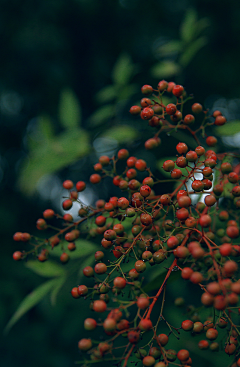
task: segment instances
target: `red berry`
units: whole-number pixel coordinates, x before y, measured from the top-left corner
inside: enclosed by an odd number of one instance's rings
[[[225,120],[227,119],[223,116],[220,115],[216,117],[215,120],[214,124],[218,126],[221,126],[225,124],[227,120]]]
[[[95,329],[97,325],[96,319],[95,321],[93,318],[88,318],[84,320],[84,326],[85,330],[86,330],[90,331]]]
[[[177,108],[175,104],[171,103],[167,105],[166,108],[166,113],[169,115],[174,115],[176,112]]]
[[[133,157],[129,157],[127,160],[127,166],[130,168],[134,167],[137,160],[137,158],[132,156]]]
[[[64,188],[68,190],[72,189],[74,185],[72,181],[70,180],[65,180],[62,185],[63,185]]]
[[[21,260],[23,255],[22,252],[18,251],[15,251],[13,254],[13,258],[16,262],[17,261]]]
[[[81,296],[83,296],[87,294],[88,293],[88,289],[85,285],[81,285],[77,287],[78,294]]]
[[[175,162],[171,160],[166,160],[163,164],[163,169],[167,172],[169,172],[173,170],[175,166]]]
[[[154,114],[154,113],[153,109],[149,107],[145,107],[141,112],[141,117],[143,120],[147,120],[151,119]]]
[[[98,174],[92,174],[90,177],[90,181],[92,184],[96,184],[100,182],[101,180],[101,176]]]
[[[93,277],[94,275],[94,271],[92,267],[90,266],[88,266],[84,268],[83,271],[84,276],[89,277]]]
[[[206,138],[206,144],[211,147],[215,146],[217,144],[217,140],[216,137],[212,136],[210,136]]]
[[[86,187],[86,183],[83,181],[78,181],[76,184],[76,189],[79,193],[80,192],[84,191]]]
[[[95,273],[98,274],[105,274],[107,272],[107,268],[106,264],[102,263],[97,263],[94,268]]]
[[[74,299],[75,298],[79,298],[80,296],[78,292],[78,288],[77,287],[73,287],[75,288],[72,288],[71,293]]]
[[[185,154],[188,150],[188,148],[186,144],[184,143],[178,143],[176,147],[177,152],[180,154]]]
[[[82,339],[78,342],[78,348],[82,351],[86,351],[92,348],[92,343],[91,339],[84,339],[86,338]]]
[[[133,106],[131,107],[129,112],[133,115],[137,115],[141,113],[141,107],[137,106]]]
[[[124,278],[120,277],[117,277],[115,278],[113,283],[116,288],[121,289],[125,288],[126,284],[126,280]]]
[[[93,305],[93,309],[96,313],[97,312],[101,313],[106,311],[107,305],[105,301],[101,300],[97,300],[95,301],[94,301]]]
[[[186,320],[182,322],[181,326],[184,331],[191,331],[193,328],[194,323],[190,320]]]
[[[135,168],[140,171],[145,171],[145,170],[147,167],[147,165],[145,161],[141,159],[140,159],[136,161],[135,164]]]
[[[138,325],[141,330],[144,331],[150,330],[152,327],[152,323],[150,319],[142,319],[139,323],[139,325]]]
[[[128,334],[128,339],[131,344],[136,344],[139,340],[140,336],[139,332],[135,331],[129,331]]]
[[[202,112],[203,108],[201,104],[197,103],[194,103],[192,106],[192,112],[196,114],[200,114],[198,113]]]
[[[167,89],[168,87],[168,82],[167,82],[164,80],[160,81],[158,84],[158,88],[160,92],[161,92]]]
[[[53,210],[51,209],[46,209],[43,213],[43,217],[46,219],[50,219],[54,218],[55,214]]]
[[[179,97],[183,94],[184,90],[183,86],[179,85],[175,85],[172,90],[173,95],[177,97]]]
[[[181,350],[177,353],[177,358],[181,361],[185,361],[189,358],[189,354],[188,350],[183,349]]]
[[[148,95],[146,94],[150,94],[154,91],[153,90],[152,86],[148,85],[144,85],[143,87],[142,85],[141,91],[142,93]]]
[[[183,123],[187,125],[188,125],[192,123],[194,123],[195,119],[195,117],[191,114],[187,114],[184,118]]]
[[[118,159],[123,160],[127,159],[129,155],[129,154],[128,150],[124,149],[120,149],[122,150],[119,150],[117,155],[118,157]]]
[[[102,166],[107,166],[110,162],[110,158],[109,157],[104,155],[105,156],[100,156],[99,161],[100,164],[102,164]]]
[[[69,260],[69,255],[66,253],[62,253],[60,257],[60,261],[63,263],[67,263]]]

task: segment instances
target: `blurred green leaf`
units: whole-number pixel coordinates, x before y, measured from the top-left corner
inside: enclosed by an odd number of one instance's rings
[[[46,174],[53,173],[66,166],[73,163],[80,158],[88,154],[90,150],[89,138],[88,133],[81,129],[72,129],[61,134],[48,144],[38,148],[38,150],[30,152],[30,156],[28,158],[23,164],[18,183],[22,191],[29,195],[33,193],[40,178]]]
[[[234,121],[228,122],[224,125],[220,126],[217,127],[217,134],[221,135],[222,136],[230,136],[240,132],[240,120],[236,120]]]
[[[37,274],[44,277],[56,277],[65,275],[66,272],[64,268],[60,265],[56,264],[56,263],[49,260],[43,263],[42,263],[38,261],[30,260],[29,259],[25,265],[25,266],[30,269]]]
[[[208,18],[203,18],[199,20],[198,20],[196,24],[196,37],[200,35],[202,31],[206,29],[206,28],[210,26],[211,23],[210,22]]]
[[[169,60],[170,61],[163,61],[157,64],[151,69],[151,73],[153,77],[160,78],[166,78],[171,77],[179,73],[180,72],[180,68],[179,65],[174,62]]]
[[[62,124],[65,128],[69,129],[74,128],[78,126],[80,126],[81,118],[81,110],[79,102],[77,98],[71,89],[64,89],[61,93],[60,97],[59,108],[59,117]]]
[[[117,101],[124,100],[129,98],[138,90],[138,86],[135,84],[129,84],[131,85],[124,86],[120,89],[117,95]]]
[[[168,178],[171,179],[171,175],[170,172],[166,172],[162,167],[164,162],[167,160],[173,160],[175,163],[176,159],[176,155],[175,157],[168,157],[166,160],[166,157],[164,157],[158,160],[156,164],[156,166],[161,173]],[[188,174],[186,169],[185,168],[181,168],[175,165],[175,169],[176,168],[180,169],[183,174],[186,175]]]
[[[186,67],[190,62],[196,54],[201,48],[207,44],[207,40],[206,37],[201,37],[199,38],[187,46],[187,47],[181,56],[179,60],[180,65],[181,65],[184,67]]]
[[[118,59],[115,65],[114,66],[112,73],[112,79],[114,83],[122,85],[127,84],[129,81],[134,72],[134,65],[131,60],[130,56],[126,54],[122,54]]]
[[[130,142],[137,138],[139,134],[137,130],[127,125],[123,125],[119,126],[115,126],[109,129],[101,135],[102,137],[115,139],[116,140],[120,143],[123,143]]]
[[[85,256],[96,252],[97,248],[96,244],[87,240],[81,239],[77,239],[79,240],[74,241],[76,246],[76,250],[72,251],[69,255],[71,259],[75,259],[85,257]],[[63,251],[60,245],[56,247],[55,246],[53,250],[51,253],[52,256],[55,256],[60,257]]]
[[[51,292],[50,297],[51,305],[54,306],[56,305],[56,302],[57,296],[64,283],[66,282],[67,278],[66,276],[62,276],[57,279],[58,280]]]
[[[169,57],[176,54],[180,51],[181,51],[182,46],[182,42],[177,40],[173,40],[169,42],[164,44],[157,49],[157,53],[158,53],[160,57]]]
[[[112,105],[105,105],[92,114],[90,118],[90,124],[93,126],[95,126],[99,125],[103,123],[107,120],[114,116],[114,106]]]
[[[157,289],[161,287],[167,274],[168,270],[167,269],[159,273],[152,281],[150,281],[145,287],[144,285],[143,290],[147,293]],[[170,283],[180,278],[181,276],[181,272],[179,271],[173,271],[167,281],[167,283]]]
[[[189,9],[186,13],[185,17],[181,25],[180,30],[180,35],[181,39],[185,42],[189,42],[194,39],[196,26],[197,18],[197,14],[195,10],[193,9]]]
[[[4,332],[7,333],[18,320],[28,311],[41,301],[44,297],[52,288],[56,286],[59,281],[58,277],[57,279],[52,279],[42,284],[25,297],[9,321],[5,328]]]
[[[103,103],[108,102],[114,99],[117,95],[117,89],[115,85],[110,85],[103,88],[97,93],[96,98],[99,103]]]
[[[40,131],[46,139],[46,140],[50,140],[54,135],[54,132],[52,122],[49,116],[45,115],[40,115],[38,119],[39,123],[39,129]]]

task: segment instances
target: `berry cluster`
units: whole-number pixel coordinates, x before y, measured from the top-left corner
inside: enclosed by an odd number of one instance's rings
[[[59,261],[66,263],[69,259],[68,251],[76,250],[75,240],[80,236],[99,236],[99,249],[95,254],[95,266],[87,266],[82,270],[87,283],[74,286],[71,291],[73,299],[84,298],[83,302],[89,302],[89,307],[96,317],[84,319],[84,327],[87,332],[97,328],[105,333],[105,341],[94,341],[90,338],[82,338],[78,344],[78,348],[89,355],[89,359],[84,358],[82,364],[86,366],[94,361],[112,361],[126,366],[132,354],[145,366],[161,367],[175,365],[187,367],[193,365],[188,349],[173,350],[169,348],[172,338],[179,337],[182,330],[194,335],[201,334],[203,338],[198,344],[199,349],[224,350],[227,355],[234,355],[233,366],[240,366],[239,330],[238,325],[240,285],[237,260],[240,255],[239,234],[239,215],[237,211],[240,207],[239,156],[232,153],[217,154],[214,150],[205,150],[199,139],[205,139],[207,146],[214,147],[218,140],[213,136],[207,136],[205,130],[208,126],[225,124],[227,119],[217,110],[210,116],[198,102],[191,106],[191,114],[184,114],[185,103],[189,100],[183,86],[162,80],[155,91],[150,85],[144,85],[141,90],[145,96],[141,101],[141,106],[131,106],[130,113],[149,121],[149,125],[156,129],[156,134],[145,142],[146,149],[156,148],[161,142],[159,135],[165,131],[169,132],[184,129],[195,138],[196,148],[191,151],[183,141],[176,145],[176,160],[165,160],[162,169],[169,174],[169,180],[177,185],[173,191],[158,195],[152,188],[163,181],[153,174],[145,161],[129,154],[128,150],[120,149],[115,157],[101,156],[94,166],[95,173],[91,175],[90,182],[95,185],[106,177],[111,177],[113,184],[119,188],[119,196],[110,198],[108,202],[99,199],[94,207],[82,206],[77,194],[86,188],[85,182],[79,181],[75,186],[71,180],[63,181],[63,186],[70,193],[62,204],[64,210],[70,210],[74,202],[79,203],[79,220],[75,222],[70,214],[59,215],[50,209],[45,210],[42,217],[37,222],[37,230],[54,230],[55,234],[43,240],[26,233],[14,233],[14,241],[30,242],[34,248],[29,251],[16,251],[13,255],[14,260],[22,260],[35,253],[39,261],[47,261],[51,249],[61,243],[63,250]],[[201,303],[203,308],[209,308],[209,318],[201,317],[201,308],[197,310],[192,305],[187,308],[188,318],[179,325],[172,326],[164,317],[164,305],[168,280],[174,270],[179,270],[182,279],[190,282],[202,290]],[[159,273],[166,268],[164,280],[153,296],[145,291],[143,273],[148,274],[152,267],[159,268]],[[177,101],[164,106],[162,97],[164,93],[170,93]],[[218,337],[219,329],[226,329],[220,344]],[[57,228],[50,223],[57,220],[62,222],[62,228]],[[157,319],[152,311],[157,304],[160,310]],[[178,297],[175,301],[176,308],[185,302]],[[167,326],[168,333],[161,333],[161,325]],[[124,168],[123,172],[119,172],[119,160]],[[190,126],[194,122],[198,125],[194,131]],[[198,123],[194,118],[198,114]]]

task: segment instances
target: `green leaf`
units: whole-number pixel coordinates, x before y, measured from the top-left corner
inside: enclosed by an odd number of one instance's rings
[[[119,143],[123,143],[130,142],[137,138],[139,134],[138,131],[130,126],[126,125],[123,125],[119,126],[115,126],[110,129],[109,129],[100,136],[102,137],[109,138],[117,140]]]
[[[115,85],[110,85],[103,88],[97,93],[96,98],[99,103],[103,103],[108,102],[112,100],[116,97],[117,93],[117,89]]]
[[[65,128],[70,129],[76,127],[80,125],[81,115],[81,110],[79,102],[75,94],[74,94],[72,90],[68,89],[64,89],[61,93],[60,97],[59,108],[59,117],[62,124]]]
[[[175,163],[176,159],[176,155],[175,157],[166,157],[168,158],[164,157],[162,158],[157,161],[156,166],[158,169],[162,174],[163,175],[170,179],[171,179],[171,175],[170,172],[166,172],[162,167],[164,162],[167,160],[173,160]],[[184,175],[188,175],[187,170],[185,168],[181,168],[175,165],[175,168],[177,168],[181,170],[183,174]]]
[[[43,135],[46,140],[49,140],[54,137],[54,132],[52,122],[49,116],[45,115],[40,115],[38,119],[39,123],[39,129],[40,131]]]
[[[80,267],[78,274],[79,277],[82,278],[83,274],[82,270],[83,272],[83,269],[87,266],[91,266],[93,263],[95,259],[95,256],[93,255],[89,255],[91,256],[88,256],[85,260],[81,262]]]
[[[183,21],[180,28],[180,35],[181,39],[185,42],[189,42],[194,39],[196,26],[197,18],[197,14],[195,10],[193,9],[189,9],[187,12]]]
[[[53,289],[52,289],[50,297],[52,307],[53,306],[57,305],[56,304],[56,302],[57,296],[64,283],[66,282],[67,278],[66,276],[62,276],[64,277],[60,277],[57,279],[58,281]]]
[[[207,44],[207,40],[206,37],[201,37],[199,38],[193,42],[188,46],[187,47],[181,56],[179,60],[180,65],[182,65],[183,67],[187,67],[185,66],[190,63],[190,62],[200,49]]]
[[[123,100],[125,100],[129,98],[138,90],[138,86],[135,84],[129,84],[131,85],[124,86],[121,88],[117,94],[117,102]]]
[[[179,65],[174,62],[169,60],[170,61],[163,61],[157,64],[151,69],[151,73],[153,77],[164,78],[172,77],[180,72],[180,68]]]
[[[234,121],[228,122],[224,125],[220,126],[217,127],[217,133],[222,136],[231,136],[236,134],[240,132],[240,120],[236,120]]]
[[[180,51],[181,51],[182,46],[182,42],[177,40],[173,40],[171,41],[166,43],[160,46],[157,50],[158,55],[161,57],[168,57],[172,56],[176,54]]]
[[[72,251],[69,255],[71,259],[75,259],[85,257],[85,256],[96,252],[97,248],[97,245],[94,243],[87,240],[81,239],[75,240],[76,250]],[[52,256],[55,256],[60,257],[63,251],[60,245],[56,247],[55,246],[53,250],[51,253]]]
[[[157,289],[160,288],[163,283],[168,271],[169,270],[165,270],[161,272],[157,276],[144,287],[143,286],[143,290],[147,293]],[[174,271],[170,276],[167,281],[167,283],[170,283],[180,278],[181,276],[181,272],[179,271]]]
[[[134,65],[131,60],[130,56],[126,54],[122,54],[118,59],[113,69],[112,74],[112,79],[114,83],[121,85],[127,84],[132,76],[133,76],[134,70]]]
[[[56,277],[65,275],[66,272],[64,268],[56,263],[49,260],[43,263],[33,260],[28,260],[25,266],[30,269],[37,274],[44,277]]]
[[[53,287],[55,287],[58,282],[58,278],[56,279],[52,279],[42,284],[25,297],[9,321],[5,328],[4,332],[7,333],[18,320],[27,312],[42,300]]]
[[[51,174],[73,163],[82,157],[87,155],[90,151],[89,136],[83,129],[71,129],[59,135],[50,143],[40,147],[38,149],[31,152],[29,157],[23,163],[18,182],[20,189],[28,195],[32,194],[35,190],[38,182],[40,178],[47,174]]]
[[[90,118],[90,124],[93,126],[97,126],[103,123],[114,116],[114,106],[112,105],[105,105],[92,114]]]
[[[196,24],[196,36],[199,36],[203,30],[204,30],[208,27],[209,27],[211,23],[210,22],[208,18],[203,18],[199,20]]]

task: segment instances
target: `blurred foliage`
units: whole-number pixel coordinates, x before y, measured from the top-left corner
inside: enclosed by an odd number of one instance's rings
[[[146,159],[157,175],[163,174],[161,167],[165,156],[172,156],[177,142],[186,139],[181,132],[163,137],[161,147],[156,152],[146,152],[143,148],[143,143],[152,133],[146,122],[129,116],[129,107],[141,101],[140,89],[143,84],[157,85],[159,78],[172,79],[176,82],[185,85],[188,92],[193,92],[197,100],[208,108],[220,108],[232,122],[218,129],[220,136],[233,135],[239,131],[240,107],[240,85],[237,78],[239,67],[240,47],[240,5],[239,1],[193,0],[149,0],[147,6],[144,0],[82,0],[59,1],[0,0],[1,59],[0,64],[0,177],[1,201],[0,210],[2,229],[2,256],[0,298],[0,325],[9,330],[0,347],[3,366],[69,367],[78,359],[77,342],[83,334],[83,321],[90,310],[71,297],[70,289],[81,281],[81,269],[94,261],[93,253],[100,243],[99,236],[88,241],[79,240],[79,249],[71,257],[71,261],[63,268],[53,256],[50,263],[40,264],[31,259],[25,264],[12,262],[12,253],[20,247],[10,239],[16,230],[36,232],[35,223],[41,212],[48,206],[58,210],[61,204],[61,190],[58,185],[63,179],[86,180],[93,171],[92,165],[101,153],[115,154],[120,144],[126,145],[131,154]],[[178,326],[186,310],[172,315],[171,308],[175,296],[184,296],[186,303],[195,303],[201,294],[190,284],[183,290],[176,279],[172,284],[169,279],[165,316]],[[190,348],[198,366],[227,365],[228,362],[208,351],[201,353],[195,347],[196,337]],[[119,194],[118,189],[102,182],[97,188],[89,184],[90,201]],[[172,348],[184,347],[184,335],[180,335],[182,341],[171,344]],[[160,280],[161,274],[153,273],[149,286]],[[196,147],[192,137],[187,136],[187,144],[191,147]],[[161,193],[170,183],[157,188]],[[219,138],[218,150],[222,149],[223,141]],[[52,253],[58,257],[60,249],[56,248]]]

